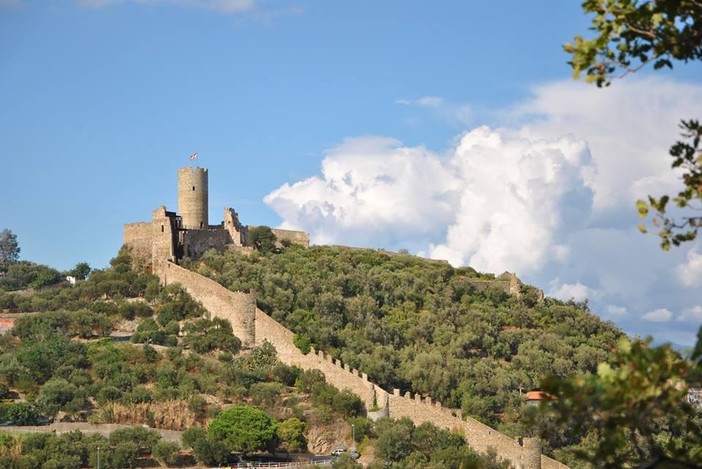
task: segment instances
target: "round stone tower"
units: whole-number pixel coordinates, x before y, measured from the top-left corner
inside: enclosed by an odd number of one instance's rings
[[[207,229],[208,225],[208,174],[207,170],[199,167],[185,167],[178,170],[178,212],[182,220],[182,227],[189,229]]]

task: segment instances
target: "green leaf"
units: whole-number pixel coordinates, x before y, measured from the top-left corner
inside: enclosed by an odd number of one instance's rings
[[[649,205],[643,200],[640,199],[636,201],[636,207],[638,211],[640,217],[645,217],[648,215],[649,209]]]

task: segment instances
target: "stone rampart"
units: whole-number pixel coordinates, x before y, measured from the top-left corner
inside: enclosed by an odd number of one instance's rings
[[[256,305],[255,294],[230,291],[211,279],[183,268],[175,264],[168,262],[154,272],[161,278],[164,284],[178,283],[192,296],[201,303],[213,317],[218,317],[230,321],[234,333],[242,342],[245,347],[252,347],[256,342],[255,320],[256,314]]]
[[[368,409],[372,407],[376,396],[377,402],[381,402],[381,396],[387,393],[379,387],[370,382],[366,374],[353,369],[328,355],[313,349],[305,356],[293,343],[293,333],[258,308],[256,314],[256,336],[257,344],[261,344],[265,340],[269,341],[276,349],[281,361],[291,366],[297,366],[306,370],[311,370],[315,369],[321,371],[325,376],[326,381],[339,389],[347,389],[361,398]]]
[[[132,250],[132,256],[138,258],[143,261],[150,261],[152,253],[152,222],[138,222],[138,223],[124,224],[123,244],[130,247]]]
[[[509,460],[516,468],[531,469],[540,467],[544,469],[569,469],[566,465],[545,456],[541,455],[539,464],[540,447],[537,440],[526,438],[521,440],[512,438],[470,417],[462,419],[460,410],[443,407],[440,402],[434,402],[428,397],[423,398],[418,394],[413,395],[408,392],[401,396],[398,390],[394,390],[389,403],[390,417],[395,418],[409,417],[416,425],[428,422],[438,427],[458,432],[464,436],[468,444],[474,449],[480,452],[486,452],[490,447],[496,451],[499,458]]]
[[[205,230],[187,230],[182,233],[183,256],[192,259],[198,259],[209,249],[215,249],[220,252],[224,251],[227,245],[231,243],[231,238],[229,232],[225,230],[220,226],[212,227]]]
[[[309,235],[303,231],[299,231],[280,229],[274,228],[270,231],[272,231],[276,237],[278,242],[282,243],[286,241],[295,244],[302,245],[309,248],[310,240]]]
[[[374,404],[379,404],[384,408],[376,415],[394,418],[408,417],[417,425],[428,422],[440,428],[456,431],[465,436],[467,443],[477,451],[485,452],[491,447],[496,451],[498,458],[508,460],[517,469],[568,469],[568,466],[540,454],[539,442],[530,438],[514,439],[472,418],[462,419],[460,411],[444,407],[430,398],[408,393],[401,395],[398,389],[391,394],[369,381],[367,375],[346,365],[326,354],[313,349],[309,354],[305,355],[293,344],[294,333],[256,307],[254,295],[232,292],[212,280],[168,262],[163,270],[157,272],[165,283],[178,282],[214,316],[226,319],[232,322],[234,333],[250,346],[268,341],[276,348],[280,360],[286,364],[308,370],[315,369],[324,373],[327,382],[340,389],[347,389],[360,397],[370,410]]]

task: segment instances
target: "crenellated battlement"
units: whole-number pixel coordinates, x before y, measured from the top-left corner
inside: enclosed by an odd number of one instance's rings
[[[276,348],[279,359],[284,363],[307,370],[315,369],[323,373],[327,382],[339,389],[347,389],[361,398],[368,410],[368,416],[375,419],[383,417],[410,418],[417,426],[427,421],[438,427],[461,433],[471,447],[480,452],[487,452],[491,447],[497,452],[498,458],[510,461],[516,469],[569,469],[566,465],[542,455],[538,439],[523,438],[519,439],[512,438],[470,417],[462,418],[460,410],[444,407],[441,403],[419,393],[406,392],[402,394],[398,388],[389,393],[369,380],[368,375],[356,369],[327,353],[313,348],[308,354],[303,354],[293,343],[293,333],[255,306],[255,294],[230,291],[212,280],[172,263],[168,263],[156,272],[165,284],[179,282],[195,299],[201,302],[212,316],[226,319],[231,322],[235,334],[248,346],[259,345],[267,341]]]
[[[208,169],[206,168],[202,168],[198,166],[193,167],[189,166],[188,166],[178,169],[178,173],[180,174],[197,173],[208,173]]]

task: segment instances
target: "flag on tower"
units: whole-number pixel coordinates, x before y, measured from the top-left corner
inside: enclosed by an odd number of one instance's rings
[[[190,155],[189,159],[190,161],[194,160],[198,157],[198,153],[192,153],[194,154]]]

